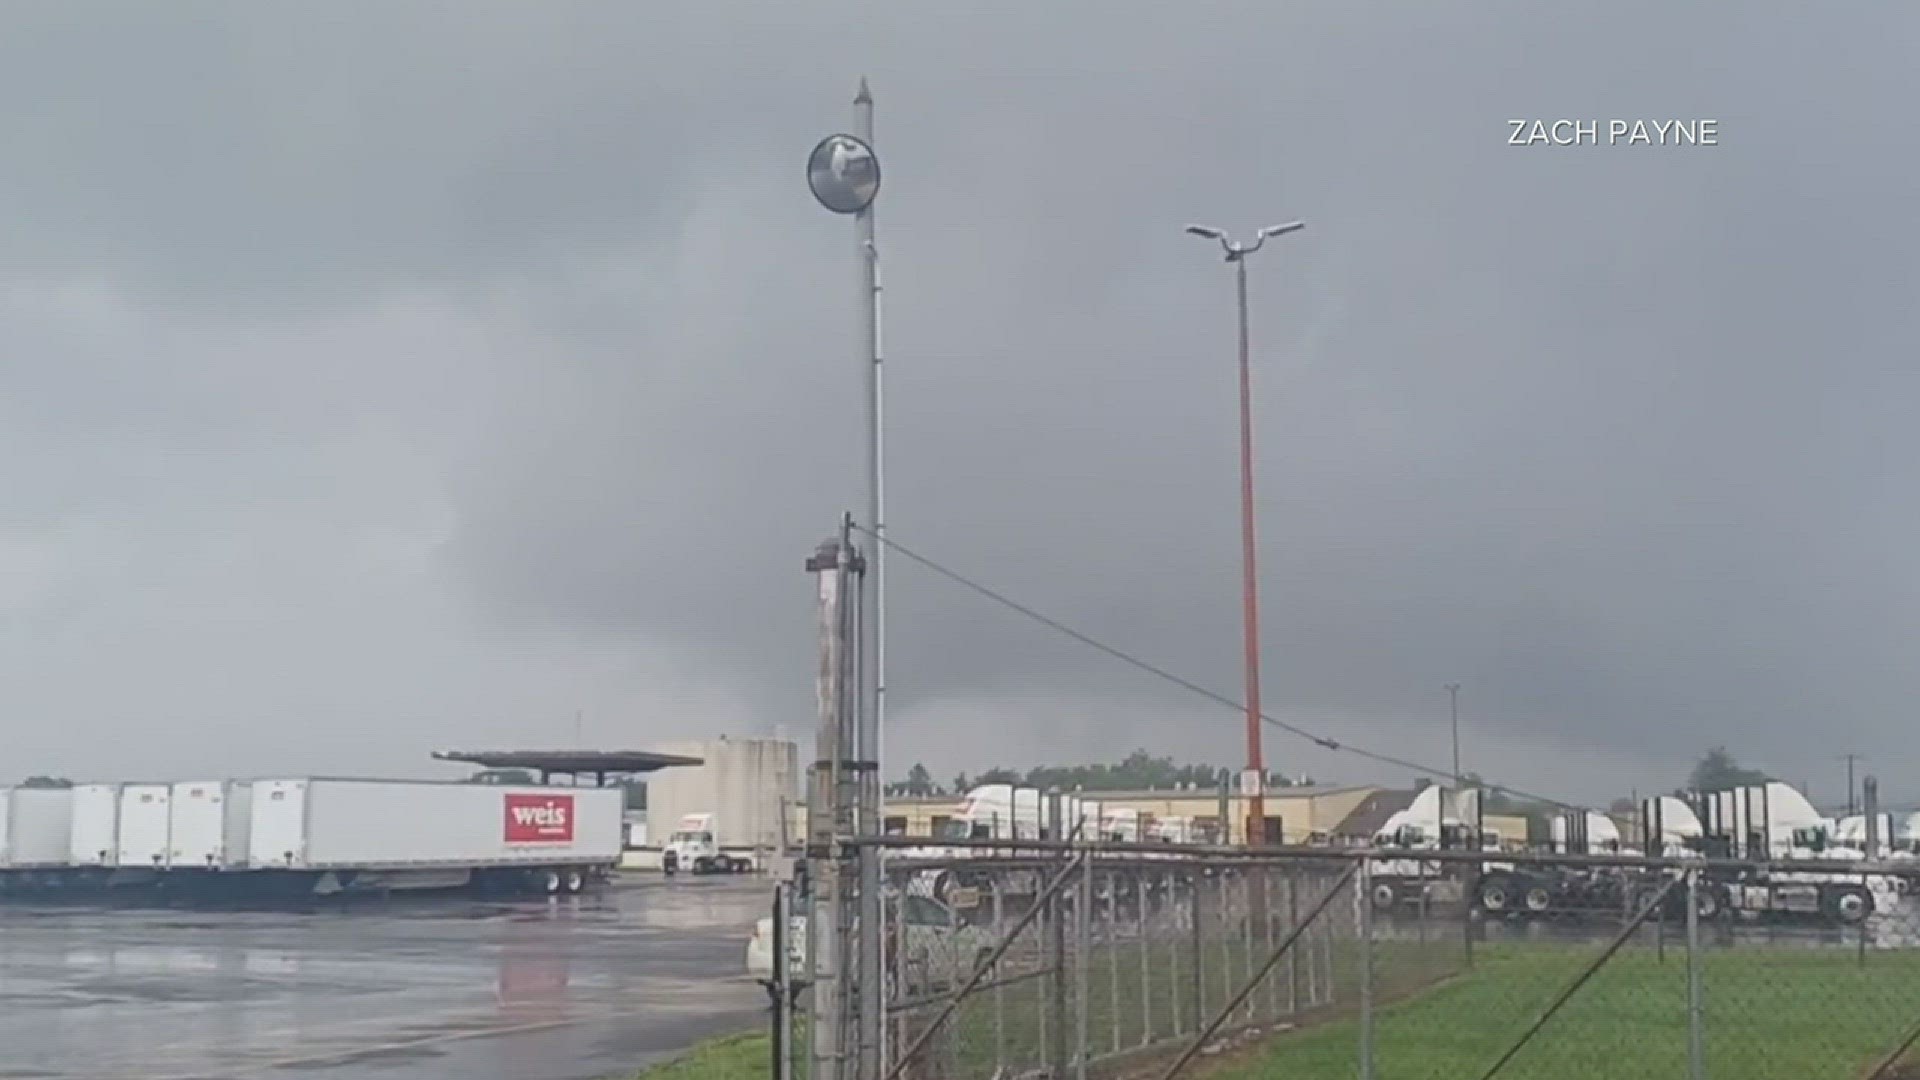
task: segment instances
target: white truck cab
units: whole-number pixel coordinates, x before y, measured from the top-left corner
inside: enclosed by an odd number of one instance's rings
[[[743,873],[752,869],[751,860],[722,853],[717,843],[714,815],[709,813],[683,815],[663,849],[661,866],[666,874],[671,875],[683,870],[696,875],[714,873]]]

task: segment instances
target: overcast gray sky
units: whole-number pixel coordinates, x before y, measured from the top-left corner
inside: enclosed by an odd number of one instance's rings
[[[1902,5],[1477,5],[469,3],[14,5],[0,35],[0,692],[2,772],[122,778],[228,772],[416,773],[436,745],[571,742],[642,745],[701,732],[803,733],[811,722],[809,550],[862,495],[853,226],[811,202],[802,163],[818,137],[847,127],[857,76],[872,78],[885,180],[878,217],[888,296],[891,527],[898,539],[1103,638],[1233,694],[1240,682],[1230,268],[1180,226],[1309,220],[1252,266],[1267,705],[1346,740],[1444,762],[1446,681],[1462,681],[1469,768],[1582,799],[1673,785],[1711,743],[1837,796],[1843,751],[1865,754],[1893,797],[1918,795],[1920,529],[1910,465],[1919,452],[1913,106],[1920,13]],[[1233,714],[1134,674],[895,560],[889,756],[955,769],[1152,751],[1231,762],[1241,741]],[[1717,118],[1718,147],[1508,147],[1508,118]],[[1276,735],[1270,760],[1326,779],[1407,779]]]

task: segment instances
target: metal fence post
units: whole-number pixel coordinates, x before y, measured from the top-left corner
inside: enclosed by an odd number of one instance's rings
[[[901,902],[896,902],[893,927],[901,939],[889,950],[893,966],[892,985],[888,992],[890,996],[906,999],[912,997],[908,949],[904,947],[905,928],[900,907]],[[896,1045],[904,1047],[913,1034],[913,1025],[916,1015],[903,1009],[895,1019]],[[886,928],[883,924],[883,942],[886,935]]]
[[[1475,862],[1470,865],[1466,883],[1462,921],[1463,960],[1465,968],[1471,971],[1474,961],[1474,942],[1476,929],[1475,916],[1479,908],[1479,896],[1485,869],[1485,862]]]
[[[1256,899],[1254,895],[1254,876],[1243,868],[1240,875],[1243,911],[1241,915],[1244,965],[1247,977],[1251,979],[1254,962],[1254,923],[1256,912]],[[1257,1016],[1257,994],[1250,994],[1247,1000],[1247,1019],[1252,1022]]]
[[[1191,899],[1193,962],[1192,978],[1194,1030],[1199,1031],[1206,1021],[1204,967],[1204,923],[1205,905],[1203,900],[1205,872],[1197,869],[1192,875]]]
[[[1274,878],[1272,865],[1263,866],[1261,873],[1261,886],[1265,899],[1262,908],[1263,938],[1262,944],[1266,953],[1272,953],[1274,945],[1274,917],[1273,913],[1274,889]],[[1270,1021],[1278,1017],[1278,980],[1270,975],[1265,981],[1266,999],[1266,1017]]]
[[[1233,914],[1232,891],[1230,885],[1233,872],[1223,867],[1217,879],[1217,906],[1219,911],[1220,961],[1224,1000],[1232,997],[1234,984],[1232,953],[1234,939],[1232,923]]]
[[[1075,1024],[1077,1048],[1076,1078],[1085,1080],[1091,1051],[1089,1035],[1089,1000],[1091,993],[1089,959],[1091,941],[1093,861],[1090,850],[1084,863],[1076,905],[1075,1006]]]
[[[1697,894],[1699,886],[1699,869],[1687,870],[1686,919],[1687,966],[1688,1056],[1690,1080],[1704,1080],[1705,1076],[1702,994],[1702,970],[1703,960],[1699,930],[1699,906]]]
[[[1108,960],[1110,1051],[1117,1054],[1122,1048],[1122,1016],[1121,1012],[1119,938],[1120,891],[1115,872],[1110,870],[1106,875],[1106,931],[1104,938]]]
[[[1154,1040],[1152,1004],[1153,984],[1149,941],[1150,937],[1150,907],[1151,880],[1146,872],[1140,871],[1136,883],[1138,910],[1138,940],[1141,977],[1141,992],[1142,1046],[1150,1045]]]
[[[1868,938],[1868,918],[1863,918],[1858,922],[1856,938],[1856,958],[1858,966],[1864,967],[1866,963]],[[1868,875],[1863,872],[1861,876],[1861,889],[1869,898],[1868,902],[1870,907],[1872,894]]]
[[[1356,879],[1356,893],[1358,905],[1360,978],[1359,983],[1359,1080],[1374,1080],[1373,963],[1372,859],[1362,857],[1360,872]]]
[[[1294,954],[1291,950],[1287,959],[1288,971],[1288,1015],[1295,1015],[1300,1011],[1302,982],[1300,967]],[[1298,887],[1300,872],[1297,867],[1288,869],[1285,875],[1287,902],[1287,924],[1289,932],[1299,924]],[[1311,945],[1309,940],[1306,956],[1310,969],[1312,961]]]
[[[1066,1005],[1067,1000],[1066,937],[1064,890],[1059,890],[1053,897],[1048,910],[1051,950],[1051,1007],[1043,1007],[1043,1026],[1046,1020],[1045,1013],[1051,1012],[1051,1042],[1049,1048],[1049,1064],[1052,1076],[1065,1078],[1069,1064]],[[1060,791],[1054,788],[1048,794],[1048,817],[1053,839],[1060,839],[1063,803]]]
[[[1180,908],[1177,884],[1179,878],[1170,870],[1165,877],[1164,903],[1168,924],[1169,976],[1169,1015],[1171,1032],[1176,1039],[1183,1033],[1184,1017],[1181,1006],[1179,958],[1180,947],[1178,919]]]
[[[1656,919],[1653,927],[1655,942],[1656,961],[1660,964],[1664,964],[1666,954],[1665,929],[1665,919]]]
[[[773,1000],[770,1040],[772,1075],[775,1080],[791,1080],[791,1053],[789,1043],[792,1026],[790,986],[789,898],[788,885],[778,881],[773,888],[771,947],[773,951],[773,964],[769,980],[769,992]]]
[[[1005,1073],[1006,1021],[1003,980],[996,978],[993,990],[994,1061],[996,1075]],[[1005,925],[1002,903],[1002,894],[999,880],[997,876],[989,879],[992,917],[995,935],[1004,933]]]

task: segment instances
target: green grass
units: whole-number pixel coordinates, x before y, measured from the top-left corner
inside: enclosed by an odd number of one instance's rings
[[[1709,1075],[1754,1080],[1853,1080],[1893,1048],[1920,1016],[1920,951],[1869,952],[1863,966],[1852,950],[1746,947],[1709,951],[1703,964],[1705,1050]],[[1437,1080],[1481,1075],[1598,952],[1593,946],[1510,944],[1477,946],[1473,970],[1458,974],[1455,956],[1420,957],[1401,942],[1377,945],[1378,995],[1396,1001],[1375,1011],[1375,1074],[1382,1080]],[[1595,975],[1504,1069],[1501,1080],[1578,1080],[1687,1074],[1686,978],[1684,950],[1668,948],[1664,956],[1638,945],[1625,949]],[[1209,1080],[1249,1080],[1277,1075],[1297,1080],[1351,1080],[1357,1070],[1356,968],[1336,955],[1335,1007],[1297,1032],[1281,1035],[1195,1072]],[[1043,978],[978,996],[963,1005],[951,1032],[934,1043],[937,1075],[970,1078],[990,1076],[997,1057],[1022,1066],[1045,1060],[1038,1016],[1051,997]],[[769,1076],[767,1037],[758,1033],[704,1043],[680,1060],[640,1074],[647,1080],[755,1080]],[[1095,951],[1088,1011],[1095,1052],[1105,1052],[1114,1002],[1104,981],[1106,953]],[[1157,1039],[1172,1047],[1167,991],[1180,973],[1156,955],[1151,1011]],[[1140,997],[1123,982],[1119,998],[1125,1039],[1138,1039]]]
[[[723,1037],[697,1045],[680,1058],[645,1070],[638,1074],[640,1080],[754,1080],[767,1077],[771,1074],[769,1038],[764,1032]]]
[[[1863,967],[1851,951],[1745,948],[1710,953],[1703,967],[1704,1049],[1710,1075],[1756,1080],[1809,1080],[1856,1077],[1893,1048],[1920,1016],[1920,953],[1870,953]],[[1505,946],[1481,949],[1474,971],[1376,1014],[1376,1075],[1383,1080],[1409,1080],[1480,1075],[1520,1036],[1594,952],[1571,947]],[[1632,1076],[1683,1076],[1688,1062],[1684,954],[1670,949],[1663,962],[1649,949],[1625,950],[1597,973],[1506,1067],[1501,1076],[1513,1080],[1577,1080]],[[1260,1049],[1202,1075],[1219,1080],[1285,1075],[1296,1080],[1348,1080],[1355,1074],[1359,1021],[1345,1018],[1271,1040]]]

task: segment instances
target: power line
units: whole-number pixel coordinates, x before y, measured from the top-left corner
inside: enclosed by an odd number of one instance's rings
[[[854,521],[853,530],[872,539],[918,565],[958,585],[1114,659],[1244,715],[1247,710],[1246,704],[1088,635],[905,546],[890,536],[878,536],[871,530]],[[1461,779],[1447,770],[1352,745],[1293,724],[1263,711],[1259,715],[1265,723],[1331,751],[1345,753],[1433,777]],[[1565,810],[1586,810],[1581,806],[1481,779],[1480,787]]]

